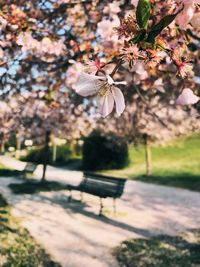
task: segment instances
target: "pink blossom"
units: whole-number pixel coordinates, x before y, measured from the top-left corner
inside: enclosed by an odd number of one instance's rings
[[[65,45],[63,44],[62,40],[58,41],[59,42],[53,41],[49,38],[48,37],[44,37],[42,40],[40,46],[42,47],[39,49],[45,53],[58,56],[63,54],[65,49]]]
[[[192,26],[197,29],[200,28],[200,12],[196,13],[193,17],[191,21]]]
[[[176,20],[176,24],[177,24],[182,27],[188,26],[187,25],[193,17],[194,13],[194,7],[192,6],[186,6],[182,12],[178,15],[177,14]]]
[[[21,32],[17,38],[16,43],[20,46],[22,46],[22,51],[25,52],[27,51],[32,52],[35,50],[38,50],[39,44],[39,43],[36,39],[35,40],[32,36],[30,32]]]
[[[189,63],[185,62],[182,62],[178,67],[177,65],[178,71],[177,69],[177,74],[178,74],[183,78],[187,77],[188,76],[193,76],[193,65]]]
[[[138,1],[139,0],[131,0],[131,4],[135,6],[136,7],[137,7]]]
[[[148,73],[145,69],[145,66],[143,62],[138,60],[137,60],[135,65],[131,68],[131,72],[132,72],[135,74],[133,75],[134,79],[134,83],[137,84],[138,84],[143,80],[147,79],[149,77]]]
[[[177,68],[177,74],[184,78],[188,76],[193,76],[193,66],[190,62],[189,59],[185,58],[185,53],[186,51],[184,47],[182,46],[178,46],[173,50],[172,57],[173,61]]]
[[[116,14],[120,12],[120,8],[119,5],[120,3],[116,1],[112,1],[114,2],[110,3],[106,6],[104,8],[103,12],[105,13],[109,13],[111,16]]]
[[[62,40],[57,41],[53,41],[49,38],[48,37],[44,37],[40,43],[37,39],[35,39],[33,38],[30,32],[21,32],[17,38],[17,39],[16,43],[20,46],[22,46],[22,51],[32,53],[37,53],[37,54],[42,56],[45,55],[53,55],[58,56],[63,54],[65,49],[65,46]]]
[[[97,30],[97,34],[99,34],[102,38],[106,38],[106,37],[111,35],[112,34],[112,30],[111,21],[109,20],[102,20],[102,21],[98,23]]]
[[[89,74],[82,72],[79,76],[78,80],[75,87],[75,91],[82,96],[98,95],[98,102],[99,112],[103,118],[109,115],[112,111],[115,105],[117,114],[119,117],[125,108],[124,97],[120,89],[119,88],[114,86],[115,85],[123,84],[124,85],[127,83],[123,81],[121,82],[114,82],[110,75],[102,76],[97,76]]]
[[[78,62],[75,62],[71,61],[73,62],[70,61],[69,63],[75,63],[69,67],[68,68],[66,75],[67,76],[66,81],[67,86],[74,87],[72,86],[76,83],[80,73],[84,70],[84,65]]]
[[[110,21],[112,20],[106,19],[105,19],[98,23],[97,28],[97,34],[99,34],[103,39],[107,39],[113,36],[113,28],[118,26],[120,22],[118,18],[116,16],[115,18],[117,19]]]
[[[97,58],[94,60],[89,61],[86,65],[87,65],[86,71],[92,74],[94,74],[99,71],[100,71],[102,67],[103,67],[105,63],[102,62],[100,58]]]
[[[198,102],[200,98],[194,94],[192,90],[188,88],[185,88],[179,96],[176,101],[176,104],[181,105],[187,105],[194,104]]]
[[[179,0],[177,1],[180,6],[183,5],[183,9],[177,16],[175,22],[176,20],[176,24],[177,24],[181,27],[185,28],[187,25],[192,19],[195,13],[195,4],[199,4],[200,2],[199,0],[185,0],[181,1]]]
[[[157,66],[160,62],[162,60],[166,57],[166,53],[163,51],[158,51],[150,49],[147,49],[148,55],[148,60],[146,64],[148,67],[153,68]]]
[[[139,57],[139,50],[137,46],[133,45],[134,46],[128,46],[130,47],[123,48],[122,57],[122,58],[124,61],[129,63],[129,68],[131,69],[136,63],[136,61]]]

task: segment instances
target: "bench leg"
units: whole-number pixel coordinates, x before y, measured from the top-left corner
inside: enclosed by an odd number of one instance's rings
[[[100,207],[99,216],[103,215],[102,214],[103,208],[104,207],[103,204],[102,198],[100,198]]]
[[[83,202],[83,192],[80,192],[80,201]]]
[[[67,191],[69,191],[69,195],[68,199],[69,203],[72,199],[72,193],[70,189]]]
[[[117,199],[113,198],[113,210],[116,215],[116,200]]]

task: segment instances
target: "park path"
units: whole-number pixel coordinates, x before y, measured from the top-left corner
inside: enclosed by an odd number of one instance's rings
[[[84,203],[79,203],[79,193],[74,191],[73,195],[74,199],[71,203],[67,202],[67,191],[53,192],[48,192],[31,195],[13,195],[7,185],[12,182],[22,182],[16,178],[0,178],[0,191],[12,206],[13,215],[20,217],[22,221],[22,225],[28,229],[31,234],[52,256],[52,258],[61,263],[62,267],[118,267],[117,263],[112,255],[113,249],[122,241],[128,238],[147,238],[150,236],[158,234],[168,234],[175,235],[187,229],[196,228],[200,228],[200,193],[179,189],[130,181],[126,183],[125,191],[122,197],[117,203],[117,215],[112,214],[112,203],[111,199],[105,200],[106,216],[101,218],[98,216],[99,204],[97,198],[89,195],[84,194]],[[77,183],[82,178],[82,173],[49,167],[48,166],[47,179],[65,182]],[[16,165],[20,168],[24,168],[22,163],[6,157],[0,157],[0,162],[10,167]],[[38,178],[41,170],[37,169]]]

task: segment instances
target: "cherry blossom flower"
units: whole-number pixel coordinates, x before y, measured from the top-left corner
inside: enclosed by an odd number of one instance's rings
[[[75,87],[75,90],[79,95],[84,96],[89,96],[94,95],[98,96],[98,101],[99,112],[104,119],[107,116],[111,113],[115,104],[117,114],[119,117],[125,108],[124,97],[120,89],[114,85],[126,85],[126,81],[116,82],[114,81],[111,76],[108,75],[104,76],[97,76],[89,74],[82,72],[79,76],[78,80]]]
[[[39,49],[39,43],[36,39],[35,40],[32,36],[30,32],[21,32],[18,36],[16,42],[19,46],[22,46],[22,51],[24,52],[28,51],[29,52],[33,52]]]
[[[49,38],[48,37],[44,37],[41,42],[41,51],[43,51],[45,53],[58,56],[63,54],[65,49],[65,46],[63,42],[61,41],[63,40],[57,41],[59,42],[53,41]]]
[[[136,61],[139,57],[139,50],[137,46],[128,46],[130,47],[123,48],[123,52],[121,56],[122,59],[126,62],[128,62],[130,70],[136,62]]]
[[[138,1],[139,0],[131,0],[131,4],[135,6],[136,7],[137,7]]]
[[[120,19],[120,24],[119,26],[114,28],[117,34],[119,39],[123,37],[130,37],[128,36],[134,37],[139,31],[139,27],[136,21],[136,18],[130,14],[125,18],[124,19]]]
[[[73,87],[74,83],[75,85],[77,81],[80,73],[83,71],[84,71],[84,65],[78,62],[71,62],[71,61],[68,63],[74,63],[69,67],[68,68],[68,69],[66,73],[66,85],[72,87]]]
[[[35,53],[40,56],[46,55],[59,56],[63,54],[65,50],[65,46],[62,40],[57,41],[53,41],[49,38],[48,37],[44,37],[40,43],[37,39],[33,38],[30,32],[21,32],[17,38],[16,43],[20,46],[22,46],[22,51],[24,52]]]
[[[177,15],[176,20],[176,24],[177,24],[182,27],[183,27],[183,28],[187,26],[187,25],[193,17],[194,13],[194,7],[189,5],[186,5],[181,13]]]
[[[183,5],[183,9],[177,16],[175,22],[176,20],[176,24],[177,24],[181,27],[185,28],[187,25],[192,19],[195,13],[195,4],[200,4],[200,1],[198,0],[177,0],[177,2],[179,5]]]
[[[183,78],[187,77],[188,76],[192,76],[193,74],[193,68],[192,64],[184,62],[180,63],[177,67],[178,67],[177,74],[181,76]]]
[[[185,88],[179,96],[176,101],[176,104],[181,105],[188,105],[197,103],[200,99],[198,96],[196,96],[190,88]]]
[[[183,47],[179,46],[174,49],[172,55],[172,59],[177,68],[177,74],[184,78],[188,76],[193,76],[193,67],[189,60],[184,56],[185,50]]]
[[[94,74],[99,71],[101,70],[101,69],[105,64],[105,62],[102,62],[100,58],[96,58],[95,60],[92,60],[85,64],[87,65],[86,71],[92,74]]]
[[[148,67],[153,68],[157,66],[166,56],[166,53],[163,51],[148,49],[146,50],[147,52],[147,57],[148,55],[147,63],[146,63]]]
[[[113,25],[112,21],[111,21],[107,19],[105,19],[98,23],[97,28],[97,34],[98,34],[102,37],[100,38],[104,38],[106,39],[110,37],[113,33]]]
[[[196,13],[193,17],[191,21],[192,26],[197,29],[200,28],[200,12]]]
[[[120,8],[119,5],[120,3],[116,1],[113,1],[113,3],[109,3],[108,6],[105,7],[103,11],[105,13],[107,13],[111,16],[116,14],[120,12]]]
[[[115,50],[121,43],[119,39],[118,41],[118,37],[117,34],[113,34],[113,29],[119,26],[120,25],[120,21],[118,17],[117,16],[113,16],[112,19],[105,19],[98,23],[97,26],[97,34],[100,36],[102,45],[106,48],[113,48],[114,46]]]
[[[131,71],[127,72],[125,80],[130,83],[139,84],[144,80],[148,78],[149,77],[148,73],[145,69],[145,65],[143,61],[139,60],[137,60],[135,64],[130,70]],[[124,66],[127,70],[129,67],[125,65],[126,64],[125,62]]]

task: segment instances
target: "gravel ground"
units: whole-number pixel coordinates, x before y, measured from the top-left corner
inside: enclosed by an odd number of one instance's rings
[[[117,214],[112,213],[112,200],[108,199],[104,201],[105,206],[104,217],[98,217],[99,205],[98,198],[85,194],[83,203],[79,202],[80,196],[78,192],[73,192],[73,201],[68,203],[68,192],[64,191],[56,192],[48,192],[32,195],[13,195],[8,188],[8,184],[12,182],[20,181],[15,178],[0,178],[0,191],[12,206],[12,211],[13,215],[20,217],[23,225],[29,230],[31,234],[52,256],[52,258],[61,263],[63,267],[117,267],[118,265],[115,259],[112,255],[112,249],[122,241],[128,238],[136,238],[140,237],[147,238],[154,235],[163,234],[176,235],[188,229],[195,228],[200,228],[200,193],[192,192],[185,190],[131,181],[126,182],[125,191],[121,199],[117,201]],[[55,180],[65,182],[70,182],[76,184],[82,177],[82,172],[72,172],[51,167],[46,175],[49,180]]]

